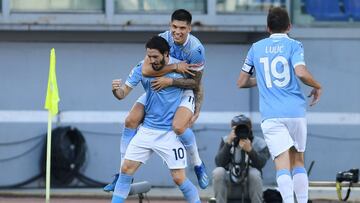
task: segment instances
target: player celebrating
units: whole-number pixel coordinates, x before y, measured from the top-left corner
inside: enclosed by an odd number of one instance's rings
[[[126,97],[131,90],[140,82],[141,82],[146,92],[145,105],[145,115],[143,123],[134,137],[129,144],[128,148],[125,155],[125,159],[121,167],[121,172],[116,184],[112,199],[112,203],[120,203],[124,202],[128,195],[133,175],[142,163],[145,163],[153,152],[157,153],[164,161],[170,170],[174,181],[179,187],[188,203],[199,203],[200,199],[196,188],[186,177],[184,168],[186,167],[186,154],[183,145],[172,130],[172,122],[176,110],[181,102],[181,98],[183,93],[182,89],[175,87],[168,87],[158,91],[153,90],[150,83],[155,79],[152,77],[143,77],[141,73],[143,66],[142,62],[133,69],[128,78],[125,85],[122,85],[120,80],[115,80],[112,85],[114,94],[118,99],[122,99]],[[146,44],[146,53],[152,67],[156,71],[161,70],[165,64],[177,62],[175,58],[169,57],[169,44],[161,37],[157,36],[150,39]],[[181,78],[182,75],[175,73],[168,73],[165,77],[176,78]]]
[[[176,112],[172,125],[173,130],[179,137],[190,156],[198,181],[200,187],[204,189],[208,186],[209,182],[205,166],[200,158],[194,132],[189,128],[199,115],[200,110],[203,97],[203,89],[201,85],[202,72],[204,67],[205,59],[205,53],[203,45],[197,38],[190,34],[192,17],[190,13],[182,8],[173,12],[171,20],[170,30],[160,34],[160,36],[167,40],[170,46],[170,56],[185,62],[167,65],[161,71],[154,71],[151,66],[148,59],[146,57],[143,66],[142,73],[146,76],[152,76],[157,77],[152,83],[152,87],[158,91],[165,87],[172,86],[188,89],[194,89],[195,99],[192,95],[192,90],[184,92],[182,104],[191,102],[195,102],[195,110],[188,109],[185,105],[180,105]],[[136,133],[137,129],[144,117],[144,108],[146,95],[144,93],[137,101],[132,108],[125,120],[125,125],[121,140],[121,151],[122,161],[128,144]],[[188,78],[178,78],[158,77],[173,71],[183,73],[188,73]],[[113,191],[118,175],[116,175],[113,182],[104,187],[104,191]],[[186,68],[190,66],[193,67],[191,72]]]
[[[259,41],[253,44],[248,53],[238,80],[238,86],[241,88],[249,88],[258,85],[260,100],[260,111],[262,118],[261,127],[267,144],[274,160],[277,172],[277,183],[284,203],[294,203],[294,198],[293,193],[295,192],[298,203],[307,203],[308,197],[308,179],[306,171],[304,167],[304,153],[306,144],[307,130],[305,114],[306,108],[306,102],[299,85],[296,76],[305,84],[313,88],[309,96],[313,96],[310,106],[314,105],[319,101],[322,90],[320,85],[307,70],[304,60],[304,51],[301,43],[288,37],[287,33],[289,32],[291,26],[287,10],[277,7],[269,10],[267,18],[267,24],[270,37]],[[250,76],[256,71],[256,78]]]

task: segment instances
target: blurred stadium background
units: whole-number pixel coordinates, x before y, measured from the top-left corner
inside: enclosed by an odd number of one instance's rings
[[[167,29],[172,11],[178,8],[188,9],[193,15],[193,34],[203,42],[206,50],[206,67],[203,79],[205,97],[200,117],[194,126],[201,155],[210,173],[215,166],[214,159],[221,137],[227,134],[231,117],[243,112],[253,119],[256,136],[261,136],[258,108],[258,94],[256,89],[240,90],[236,88],[236,81],[248,49],[253,42],[266,36],[266,11],[273,6],[281,6],[287,8],[291,15],[293,26],[290,36],[303,42],[305,50],[305,59],[310,70],[323,85],[324,93],[320,104],[308,109],[308,143],[305,157],[307,166],[315,160],[310,176],[310,181],[334,181],[337,172],[360,167],[360,79],[360,64],[359,60],[360,38],[360,0],[355,0],[0,0],[0,182],[0,189],[9,188],[29,182],[24,188],[44,188],[44,180],[40,174],[42,170],[41,161],[47,126],[47,113],[43,108],[47,84],[50,48],[55,48],[57,56],[57,78],[61,100],[59,104],[60,115],[56,117],[54,127],[71,126],[78,129],[84,137],[87,145],[86,157],[78,172],[88,179],[81,181],[76,177],[60,187],[81,187],[94,186],[98,182],[108,182],[117,170],[120,161],[119,150],[122,125],[127,112],[143,91],[140,86],[126,100],[118,102],[113,96],[111,90],[111,80],[117,78],[125,79],[133,66],[144,57],[144,44],[149,37]],[[166,167],[156,155],[137,172],[136,181],[146,180],[156,187],[165,188],[174,186]],[[269,160],[263,172],[265,185],[275,185],[275,173],[273,163]],[[196,181],[192,167],[186,170],[192,180]],[[305,95],[310,90],[305,87]]]

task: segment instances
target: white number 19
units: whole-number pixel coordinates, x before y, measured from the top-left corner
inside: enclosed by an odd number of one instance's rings
[[[268,57],[264,57],[260,58],[260,64],[261,62],[264,66],[264,71],[266,84],[267,88],[271,88],[273,83],[277,86],[279,87],[283,87],[287,85],[290,81],[290,73],[289,66],[288,62],[286,58],[282,56],[277,56],[271,61],[271,65],[269,62],[269,58]],[[277,63],[282,63],[283,68],[283,72],[278,72],[276,68]],[[271,75],[276,78],[274,81],[271,80]]]

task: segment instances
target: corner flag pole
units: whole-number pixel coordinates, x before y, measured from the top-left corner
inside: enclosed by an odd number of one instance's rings
[[[51,159],[51,140],[52,118],[51,112],[49,110],[48,115],[48,121],[47,138],[47,147],[46,164],[46,189],[45,193],[46,203],[49,203],[50,201],[50,177]]]
[[[51,165],[50,167],[51,161],[51,143],[52,121],[52,117],[55,116],[58,112],[58,103],[60,99],[59,97],[56,76],[56,64],[55,49],[53,48],[51,49],[50,58],[50,62],[49,73],[47,91],[46,97],[45,104],[44,108],[48,110],[48,119],[47,140],[47,146],[46,167],[46,203],[50,202],[50,179]]]

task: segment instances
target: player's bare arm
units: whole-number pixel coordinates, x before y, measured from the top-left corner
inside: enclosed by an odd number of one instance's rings
[[[196,89],[194,90],[195,102],[195,108],[194,115],[191,120],[190,122],[190,126],[191,125],[196,121],[199,116],[201,107],[203,101],[204,91],[202,84],[200,84],[198,89]]]
[[[305,84],[313,88],[311,92],[308,96],[308,97],[312,97],[313,95],[313,98],[310,104],[310,106],[312,106],[319,102],[321,94],[322,94],[322,88],[320,83],[316,81],[312,75],[307,69],[305,65],[297,65],[295,68],[295,73],[300,80]]]
[[[174,86],[185,89],[195,89],[197,85],[195,79],[189,78],[179,78],[173,79],[175,78],[162,77],[158,77],[152,81],[152,88],[157,91],[158,91],[169,86]]]
[[[240,88],[249,88],[253,87],[257,85],[257,82],[255,77],[251,77],[251,75],[243,71],[242,70],[239,76],[239,78],[237,82],[237,86]]]
[[[193,71],[193,75],[192,78],[173,78],[163,77],[159,77],[152,81],[152,88],[158,91],[164,88],[169,86],[173,86],[185,89],[192,89],[194,90],[198,88],[199,87],[202,75],[202,71]]]
[[[163,69],[156,71],[152,68],[148,58],[147,55],[144,60],[142,71],[142,73],[144,76],[159,77],[171,72],[176,72],[182,74],[188,74],[192,76],[194,76],[194,73],[189,70],[189,68],[194,67],[198,67],[202,65],[200,64],[188,64],[184,62],[183,62],[172,64],[165,65]]]
[[[203,73],[203,71],[197,71],[194,77],[193,77],[196,82],[196,88],[192,91],[194,91],[195,101],[195,108],[194,115],[191,120],[190,123],[191,126],[197,119],[200,113],[201,106],[203,101],[204,91],[202,90],[204,90],[202,86],[201,81]]]
[[[125,98],[129,93],[132,89],[132,88],[124,84],[123,84],[121,79],[116,79],[112,81],[112,90],[113,94],[117,99],[121,100]]]

